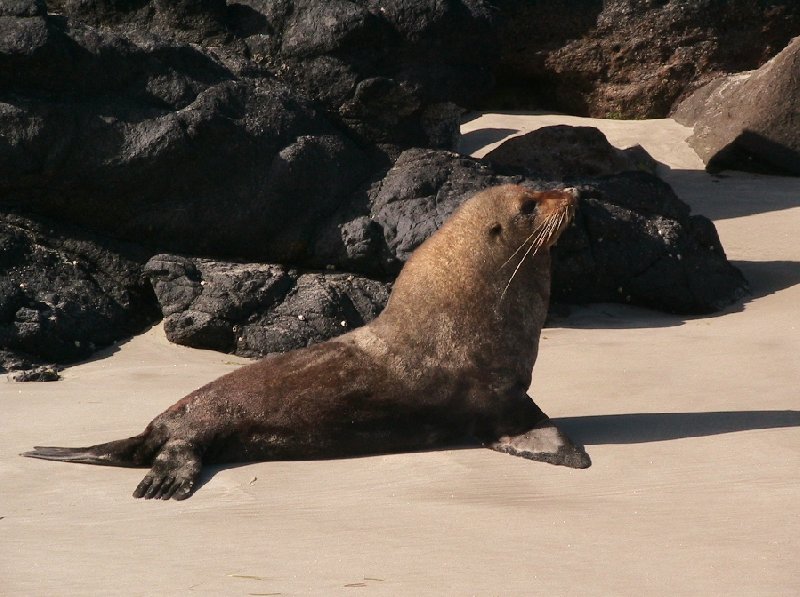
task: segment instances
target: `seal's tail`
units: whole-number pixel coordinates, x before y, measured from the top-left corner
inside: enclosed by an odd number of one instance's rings
[[[133,437],[87,447],[76,448],[35,446],[32,451],[24,452],[21,456],[55,461],[72,462],[98,465],[124,467],[134,467],[147,466],[151,464],[155,449],[148,449],[146,433]]]

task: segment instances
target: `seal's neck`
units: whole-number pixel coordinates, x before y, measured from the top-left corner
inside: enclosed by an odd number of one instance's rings
[[[540,331],[546,316],[550,291],[550,256],[547,247],[528,257],[508,284],[519,259],[504,265],[500,258],[475,246],[475,241],[443,228],[414,253],[397,279],[390,300],[376,325],[394,335],[401,334],[406,343],[411,342],[429,356],[447,361],[484,358],[488,354],[494,362],[506,367],[505,356],[516,364],[522,362],[523,375],[529,375],[537,354]]]

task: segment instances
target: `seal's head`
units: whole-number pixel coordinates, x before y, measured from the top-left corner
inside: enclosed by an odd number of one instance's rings
[[[516,185],[503,185],[480,193],[463,210],[467,212],[472,211],[471,217],[483,221],[485,234],[492,244],[496,246],[498,257],[506,255],[505,260],[511,261],[516,256],[534,253],[554,245],[562,232],[572,220],[577,205],[578,193],[577,189],[571,188],[556,190],[537,191]]]
[[[577,206],[578,190],[570,188],[561,190],[535,190],[522,186],[509,184],[486,189],[476,194],[459,207],[437,232],[418,248],[409,260],[397,280],[387,310],[393,312],[399,297],[413,297],[402,301],[416,305],[414,309],[419,312],[421,304],[437,304],[457,297],[463,304],[470,303],[470,308],[477,308],[476,304],[493,305],[509,302],[508,289],[516,291],[522,301],[530,301],[531,289],[541,295],[540,303],[545,304],[549,298],[550,265],[549,250],[573,218]]]
[[[577,205],[577,190],[535,190],[517,185],[503,185],[483,190],[464,202],[440,228],[415,251],[396,280],[387,305],[380,317],[369,324],[369,333],[382,336],[390,345],[413,346],[415,353],[443,367],[458,368],[469,362],[476,363],[491,353],[493,365],[515,372],[514,380],[528,380],[536,357],[541,327],[546,318],[550,294],[550,248],[572,219]]]

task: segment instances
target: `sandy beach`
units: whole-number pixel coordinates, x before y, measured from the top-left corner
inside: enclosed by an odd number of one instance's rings
[[[246,362],[244,358],[170,345],[159,326],[67,371],[59,383],[20,384],[0,379],[0,406],[4,430],[0,444],[0,595],[793,595],[800,594],[800,257],[800,179],[731,172],[711,177],[685,141],[692,131],[670,120],[604,121],[558,115],[486,114],[465,121],[461,150],[480,157],[507,137],[552,124],[597,125],[618,148],[640,143],[661,165],[658,172],[696,212],[713,218],[729,258],[749,279],[753,295],[712,317],[685,318],[619,305],[582,306],[544,332],[531,392],[543,409],[589,450],[594,466],[575,470],[535,463],[478,448],[319,462],[272,462],[214,468],[196,494],[186,502],[147,502],[130,497],[144,470],[72,465],[21,458],[17,454],[36,445],[86,445],[136,434],[158,413],[191,390]]]

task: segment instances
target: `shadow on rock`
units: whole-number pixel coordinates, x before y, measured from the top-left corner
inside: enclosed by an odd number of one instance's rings
[[[577,441],[589,445],[620,444],[632,444],[672,440],[693,437],[702,437],[758,429],[772,429],[794,427],[800,427],[800,411],[782,410],[780,411],[736,411],[685,413],[639,413],[559,418],[555,420],[556,424]]]

